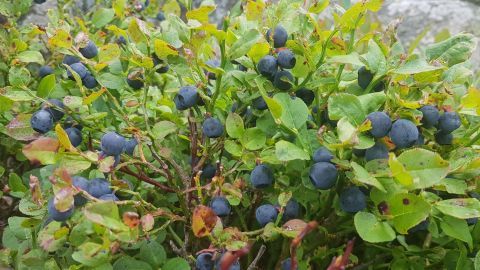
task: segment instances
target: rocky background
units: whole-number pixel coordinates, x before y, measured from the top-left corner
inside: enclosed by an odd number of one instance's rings
[[[451,34],[456,34],[463,31],[470,32],[480,37],[480,15],[480,0],[386,0],[383,8],[377,15],[378,19],[385,25],[394,20],[399,18],[402,20],[398,30],[398,35],[407,45],[427,28],[429,29],[427,34],[423,38],[420,44],[425,45],[433,42],[437,34],[447,31]],[[56,5],[56,0],[49,0],[41,5],[34,5],[30,13],[23,18],[23,23],[27,23],[46,24],[46,11]],[[219,21],[238,0],[214,0],[218,4],[217,9],[211,16],[213,21]],[[96,0],[78,0],[76,5],[79,11],[87,11],[93,4]],[[472,63],[477,70],[480,69],[480,43],[474,55]],[[351,0],[334,0],[330,2],[346,3]],[[194,0],[198,5],[201,0]]]

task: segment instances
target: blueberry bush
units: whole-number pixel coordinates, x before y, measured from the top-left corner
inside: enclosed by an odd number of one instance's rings
[[[97,0],[91,12],[77,14],[73,1],[63,0],[47,13],[48,25],[19,24],[19,19],[32,6],[46,1],[0,1],[0,140],[1,234],[0,266],[18,269],[161,269],[165,270],[258,269],[480,269],[480,186],[480,86],[469,60],[478,40],[469,33],[440,37],[426,48],[406,47],[395,35],[397,20],[386,26],[379,25],[372,15],[382,6],[382,0],[362,0],[344,7],[324,0],[239,1],[218,26],[208,20],[216,6],[209,0],[197,5],[190,0],[143,1]]]

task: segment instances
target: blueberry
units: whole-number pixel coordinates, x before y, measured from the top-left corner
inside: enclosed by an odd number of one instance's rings
[[[203,179],[210,179],[214,177],[216,172],[216,166],[211,164],[208,164],[203,167],[201,177]]]
[[[279,26],[276,26],[274,30],[273,35],[274,48],[279,48],[284,47],[286,43],[288,38],[288,34],[287,32],[282,26],[278,25]],[[272,33],[271,34],[271,29],[267,31],[266,36],[267,41],[270,42]]]
[[[270,204],[266,204],[262,205],[257,208],[255,213],[256,219],[260,226],[263,227],[267,224],[271,222],[275,222],[277,218],[278,214],[276,207]]]
[[[426,231],[428,229],[429,223],[429,221],[430,220],[426,219],[415,226],[409,229],[408,232],[409,234],[421,231]]]
[[[70,65],[70,67],[73,71],[77,73],[80,78],[81,79],[83,80],[89,73],[88,69],[86,68],[84,64],[77,62],[79,63],[74,63]],[[75,80],[74,76],[73,75],[69,69],[67,69],[67,75],[69,79],[74,80]]]
[[[294,199],[293,198],[289,200],[284,209],[283,218],[284,221],[287,221],[293,219],[298,218],[300,214],[300,206],[298,202]]]
[[[360,211],[366,208],[366,197],[364,193],[356,186],[352,186],[354,187],[349,187],[342,191],[342,192],[339,197],[340,202],[340,206],[343,211],[350,213],[355,213]]]
[[[119,201],[118,197],[113,194],[109,193],[110,194],[105,194],[99,197],[98,199],[106,201]]]
[[[46,110],[43,110],[43,109],[38,111],[33,114],[30,120],[31,127],[37,132],[44,134],[51,130],[53,126],[53,118],[51,114]]]
[[[124,36],[119,36],[116,41],[117,44],[122,45],[126,45],[127,43],[127,42]]]
[[[180,89],[177,95],[175,96],[174,100],[177,110],[185,110],[196,105],[197,101],[199,98],[197,90],[197,88],[193,86],[185,86],[181,88]]]
[[[127,77],[127,84],[132,88],[135,90],[141,89],[144,85],[143,78],[143,76],[139,74],[136,71],[130,72]]]
[[[364,66],[362,66],[358,71],[358,84],[362,89],[366,89],[368,87],[372,80],[374,76],[374,74]]]
[[[382,81],[380,82],[373,87],[373,91],[375,92],[379,92],[385,90],[386,86],[387,86],[385,81]]]
[[[438,129],[443,132],[446,133],[450,133],[457,129],[461,126],[461,123],[459,115],[455,112],[445,112],[444,114],[440,116],[438,123]]]
[[[389,157],[389,152],[387,147],[384,143],[380,142],[376,142],[375,145],[365,151],[365,159],[367,162],[372,160],[381,159],[388,159]]]
[[[220,67],[220,61],[216,59],[212,59],[214,60],[209,60],[205,62],[206,65],[212,68],[216,68]],[[205,70],[206,76],[207,74],[208,79],[213,80],[217,79],[216,78],[216,74]]]
[[[125,138],[122,136],[114,132],[109,132],[105,134],[104,134],[101,140],[101,148],[105,155],[110,156],[114,156],[119,155],[123,152],[126,142]]]
[[[291,270],[291,258],[288,258],[284,260],[281,262],[281,270]],[[297,267],[296,267],[295,270],[299,268]]]
[[[313,155],[313,159],[314,163],[323,162],[331,162],[334,156],[333,155],[328,149],[324,147],[320,147],[315,151]]]
[[[429,128],[436,126],[437,126],[440,117],[439,110],[435,107],[430,105],[426,105],[421,108],[420,109],[423,115],[422,120],[421,120],[424,127]]]
[[[49,200],[48,205],[48,215],[54,220],[60,222],[66,221],[67,219],[71,217],[74,211],[74,206],[72,205],[67,211],[63,212],[60,211],[56,209],[54,203],[53,198]]]
[[[259,97],[258,97],[252,101],[252,104],[255,109],[261,110],[265,110],[269,107],[268,106],[266,102],[262,96],[261,96]]]
[[[364,149],[354,149],[352,150],[353,154],[354,154],[358,157],[362,157],[365,156],[366,152],[366,150]]]
[[[267,165],[261,164],[259,165],[258,165],[253,169],[251,173],[250,178],[252,185],[256,188],[264,188],[268,187],[272,185],[274,181],[274,177],[273,173]]]
[[[159,57],[155,54],[153,54],[153,58],[152,56],[153,62],[155,67],[159,66],[156,71],[158,73],[162,74],[168,72],[169,68],[169,66],[163,59],[157,58]]]
[[[41,4],[46,2],[46,0],[35,0],[33,1],[37,4]]]
[[[406,148],[410,147],[414,145],[418,138],[419,134],[418,130],[414,123],[408,120],[403,119],[399,119],[393,123],[390,133],[390,137],[392,141],[398,149]]]
[[[63,109],[64,109],[64,105],[63,102],[57,99],[48,99],[48,103],[43,103],[41,108],[49,112],[52,116],[54,121],[58,121],[62,119],[64,115],[64,112],[56,108],[57,107]]]
[[[286,69],[290,69],[294,67],[296,63],[296,59],[295,56],[290,50],[286,49],[287,50],[283,50],[278,53],[277,58],[278,65],[282,68]]]
[[[100,198],[102,196],[106,194],[111,194],[112,192],[109,181],[103,178],[94,178],[90,183],[88,193],[92,196],[96,198]]]
[[[79,63],[80,61],[80,59],[78,57],[70,55],[65,55],[62,62],[64,64],[70,66],[75,63]]]
[[[371,135],[375,138],[381,138],[386,136],[390,130],[392,125],[391,119],[390,118],[386,113],[382,112],[371,112],[367,117],[368,121],[369,119],[371,123],[371,130],[369,131]]]
[[[224,217],[229,215],[231,211],[231,207],[229,202],[228,201],[225,197],[217,196],[215,197],[213,197],[209,205],[215,213],[216,215],[220,217]]]
[[[95,57],[98,53],[98,49],[96,45],[93,41],[89,40],[86,46],[82,48],[79,48],[79,51],[85,58],[90,59]]]
[[[328,162],[318,162],[313,165],[310,169],[309,177],[313,185],[318,189],[326,190],[327,189],[332,188],[335,184],[338,175],[337,168],[332,164]]]
[[[248,69],[248,68],[240,64],[238,66],[238,70],[246,72]]]
[[[417,140],[415,144],[416,145],[420,146],[425,144],[425,139],[423,135],[419,132],[419,135]]]
[[[301,88],[295,92],[296,96],[303,100],[306,105],[309,106],[313,103],[315,96],[314,92],[311,90],[305,88]]]
[[[224,129],[222,123],[216,118],[212,117],[208,118],[203,122],[202,129],[204,135],[210,138],[217,138],[223,135],[224,131]]]
[[[278,68],[277,64],[277,60],[272,56],[271,55],[267,55],[260,59],[257,65],[257,68],[260,74],[268,78],[274,78],[275,74],[276,73]]]
[[[161,11],[159,11],[156,16],[156,19],[161,22],[162,21],[164,21],[166,19],[165,14]]]
[[[478,218],[476,217],[474,218],[470,218],[466,219],[467,224],[470,225],[474,225],[478,222]]]
[[[211,253],[202,253],[198,255],[196,259],[196,266],[195,270],[213,270],[214,264],[213,257]]]
[[[90,74],[87,74],[82,80],[83,85],[87,88],[90,89],[91,89],[95,88],[98,84],[94,76]]]
[[[129,140],[125,143],[125,153],[129,154],[127,155],[133,156],[134,152],[135,149],[138,144],[138,142],[136,138],[133,138]]]
[[[226,270],[240,270],[241,268],[240,262],[237,260]],[[221,263],[223,259],[224,254],[222,254],[222,256],[217,260],[216,265],[216,270],[220,270]]]
[[[445,133],[441,131],[435,134],[435,138],[436,142],[440,145],[451,145],[453,140],[453,135],[450,133]]]
[[[84,191],[89,192],[90,184],[89,180],[83,177],[79,176],[73,176],[72,178],[72,182],[73,186]],[[84,205],[87,201],[87,199],[80,193],[74,196],[74,205],[76,206],[80,206]]]
[[[40,67],[39,71],[39,75],[37,75],[41,78],[42,78],[48,75],[53,74],[53,70],[50,66],[46,65],[41,67]]]
[[[74,127],[69,128],[65,129],[65,131],[67,134],[72,145],[75,147],[79,146],[82,142],[82,134],[80,130]]]
[[[275,73],[274,80],[273,85],[274,83],[274,86],[281,90],[286,91],[290,89],[291,89],[294,79],[292,75],[289,71],[283,70]]]

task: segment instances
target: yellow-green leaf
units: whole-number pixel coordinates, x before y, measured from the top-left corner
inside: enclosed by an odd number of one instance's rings
[[[70,140],[66,132],[62,127],[60,124],[56,124],[55,129],[55,131],[57,135],[57,137],[60,143],[65,149],[70,150],[74,148],[70,141]]]
[[[95,92],[93,92],[88,96],[83,99],[83,105],[88,105],[95,101],[97,99],[105,92],[106,92],[106,88],[104,87],[102,87],[99,91]]]
[[[268,54],[270,49],[270,45],[266,42],[261,42],[253,45],[247,54],[255,63],[259,61],[261,58]]]
[[[160,58],[164,58],[170,55],[178,55],[178,51],[173,46],[162,40],[158,39],[157,38],[154,42],[154,50],[156,55]]]
[[[119,58],[121,53],[120,49],[118,45],[114,43],[109,43],[99,48],[99,61],[102,62],[109,62],[113,60],[115,60]]]
[[[394,154],[390,154],[388,163],[393,175],[398,182],[404,186],[411,186],[413,183],[413,178],[408,172],[400,161],[398,161]]]
[[[72,38],[69,33],[61,29],[57,29],[54,35],[54,36],[51,37],[48,42],[51,46],[55,47],[66,48],[70,48],[72,45]]]
[[[208,15],[216,8],[213,6],[202,6],[197,9],[192,10],[187,12],[186,15],[187,19],[191,20],[196,20],[202,23],[208,23]]]

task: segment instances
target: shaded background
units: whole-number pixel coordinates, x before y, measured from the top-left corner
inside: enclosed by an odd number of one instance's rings
[[[478,37],[480,36],[480,4],[480,0],[385,0],[385,3],[381,11],[374,16],[385,25],[396,19],[402,20],[398,28],[398,37],[407,45],[425,30],[425,35],[420,42],[420,46],[434,42],[436,36],[449,33],[453,35],[463,31],[472,33]],[[41,5],[34,5],[29,13],[21,20],[24,23],[46,24],[47,20],[46,15],[46,11],[56,5],[56,0],[49,0]],[[214,0],[217,4],[217,10],[211,14],[211,18],[212,22],[218,22],[238,0]],[[87,11],[93,6],[94,0],[77,0],[78,11]],[[480,70],[480,43],[474,54],[472,63],[476,70]],[[331,0],[331,5],[337,4],[346,5],[359,0]],[[195,0],[197,6],[202,0]],[[328,15],[328,9],[324,12]]]

